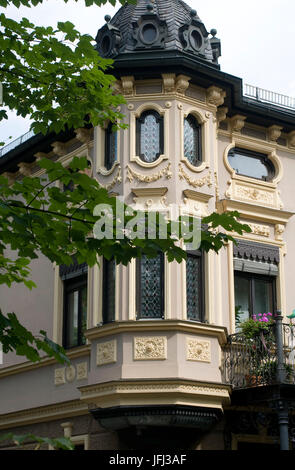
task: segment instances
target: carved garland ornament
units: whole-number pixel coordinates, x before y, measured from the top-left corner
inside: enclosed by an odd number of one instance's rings
[[[120,184],[122,181],[122,174],[121,167],[119,164],[118,169],[118,171],[116,175],[113,180],[109,183],[105,185],[104,185],[100,183],[102,187],[106,189],[108,191],[110,191],[116,184]]]
[[[117,344],[116,340],[112,340],[107,342],[98,344],[97,347],[97,366],[105,365],[106,364],[116,363],[117,361]]]
[[[134,340],[134,360],[163,360],[167,359],[167,337],[135,337]]]
[[[270,237],[270,229],[268,226],[256,224],[251,223],[247,223],[251,229],[252,230],[252,234],[257,235],[259,235],[265,237]]]
[[[167,179],[170,179],[172,176],[171,167],[171,163],[169,163],[166,167],[158,172],[151,175],[146,175],[139,173],[135,171],[128,165],[127,166],[127,179],[131,182],[135,179],[141,182],[144,182],[149,183],[157,181],[163,177],[166,176]]]
[[[203,341],[196,339],[187,339],[187,360],[190,361],[202,362],[211,363],[211,343],[208,341]]]
[[[182,179],[186,180],[189,185],[196,188],[206,185],[210,188],[213,184],[211,174],[210,170],[207,175],[202,178],[198,179],[194,179],[189,176],[184,170],[180,162],[179,165],[179,178]]]

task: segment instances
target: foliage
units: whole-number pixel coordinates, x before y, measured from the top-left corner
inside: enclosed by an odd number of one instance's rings
[[[261,332],[269,332],[269,326],[273,323],[272,314],[269,312],[263,314],[253,315],[253,317],[238,324],[239,329],[243,335],[244,334],[247,339],[251,339],[259,336]]]
[[[31,443],[35,444],[34,450],[40,449],[41,445],[44,444],[52,447],[56,450],[74,450],[74,444],[70,442],[70,440],[66,438],[53,438],[55,439],[50,438],[37,436],[33,434],[19,435],[15,435],[12,433],[7,433],[0,436],[0,441],[4,441],[7,440],[12,441],[18,446]]]

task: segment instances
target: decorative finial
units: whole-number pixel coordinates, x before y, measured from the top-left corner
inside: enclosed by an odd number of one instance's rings
[[[216,36],[217,32],[217,30],[215,29],[211,29],[210,33],[214,38]]]
[[[109,15],[105,15],[105,17],[104,18],[107,23],[109,23],[111,20],[111,16]]]
[[[197,11],[193,9],[190,11],[190,16],[193,18],[197,16]]]
[[[146,7],[149,12],[152,12],[154,8],[155,7],[151,4],[153,3],[148,3]]]

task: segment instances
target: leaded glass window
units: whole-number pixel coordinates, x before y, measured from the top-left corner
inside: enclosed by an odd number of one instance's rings
[[[190,115],[184,119],[184,157],[194,166],[198,166],[202,159],[201,151],[202,153],[201,142],[201,127],[195,117]]]
[[[84,275],[70,278],[64,282],[64,339],[63,344],[66,349],[82,345],[86,343],[86,340],[84,334],[87,328],[87,274]]]
[[[163,318],[164,312],[164,256],[160,253],[156,258],[149,258],[144,255],[141,259],[137,260],[137,318],[143,318],[150,319]]]
[[[246,176],[261,180],[267,181],[271,181],[275,174],[275,169],[272,163],[265,154],[262,154],[248,150],[238,148],[234,148],[229,151],[228,155],[228,159],[229,163],[238,175]]]
[[[111,121],[105,131],[105,165],[104,165],[107,170],[110,170],[113,166],[117,159],[117,131],[113,130],[113,124]]]
[[[203,306],[203,270],[202,253],[199,251],[192,252],[187,252],[186,273],[187,315],[187,319],[201,322],[204,321]]]
[[[141,115],[137,120],[137,138],[136,142],[137,152],[141,160],[147,163],[153,163],[158,159],[160,155],[164,153],[163,134],[163,118],[156,111],[152,110],[148,110]]]
[[[116,273],[116,265],[115,260],[108,260],[104,259],[103,262],[103,322],[107,323],[115,321],[115,295]]]

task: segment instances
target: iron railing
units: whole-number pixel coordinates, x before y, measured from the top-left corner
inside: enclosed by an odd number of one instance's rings
[[[283,324],[281,320],[276,320],[275,323],[268,327],[266,331],[260,332],[256,337],[249,339],[244,334],[239,333],[229,336],[227,344],[224,349],[223,364],[222,370],[223,374],[223,381],[231,386],[235,389],[282,383],[295,384],[295,325],[291,324]]]
[[[0,158],[10,151],[17,147],[28,140],[35,135],[33,131],[28,131],[28,132],[19,137],[8,144],[2,147],[2,149],[0,146]]]
[[[276,105],[282,107],[286,108],[295,109],[295,98],[291,97],[271,91],[267,90],[251,85],[245,84],[244,87],[244,93],[243,91],[244,96],[252,98],[258,101],[264,102]]]

